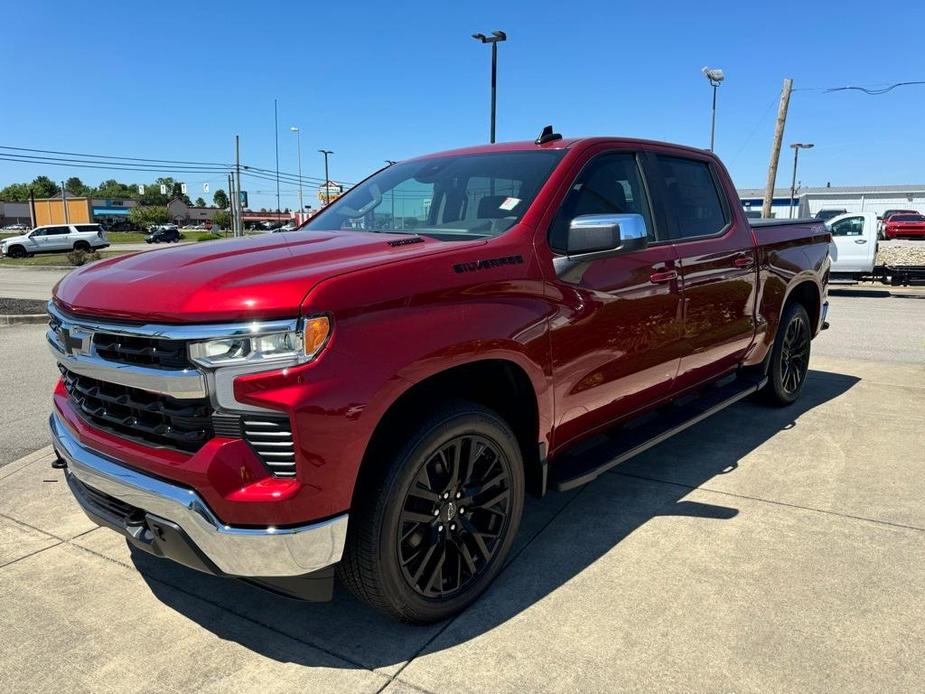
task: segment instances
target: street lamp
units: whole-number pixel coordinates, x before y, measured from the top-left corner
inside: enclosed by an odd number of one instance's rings
[[[324,155],[325,180],[325,205],[329,204],[330,200],[330,182],[328,166],[328,156],[334,153],[333,151],[322,149],[317,150]]]
[[[299,216],[297,219],[301,220],[301,216],[304,212],[303,201],[302,173],[301,164],[301,151],[300,128],[292,125],[289,130],[297,135],[297,150],[298,164],[299,186],[298,196],[299,208]]]
[[[804,143],[795,143],[790,145],[794,152],[793,174],[790,195],[789,218],[793,218],[793,208],[796,191],[796,184],[798,157],[800,149],[809,149],[815,146],[814,144]]]
[[[491,77],[491,103],[490,126],[490,143],[495,143],[496,103],[497,63],[497,44],[506,40],[507,36],[505,32],[501,31],[493,31],[491,37],[480,33],[472,34],[472,37],[484,44],[491,44],[492,50]]]
[[[717,94],[717,90],[724,78],[724,70],[717,68],[711,68],[705,67],[701,69],[713,88],[712,112],[711,131],[710,151],[714,151],[715,137],[716,104]]]

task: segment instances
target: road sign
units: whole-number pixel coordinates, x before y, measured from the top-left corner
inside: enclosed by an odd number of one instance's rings
[[[187,185],[186,183],[182,183],[180,184],[181,190],[181,194],[186,195],[187,193]]]
[[[239,191],[239,197],[240,203],[242,207],[248,207],[248,195],[247,191]]]
[[[160,187],[160,191],[161,195],[166,195],[167,193],[167,187],[165,184],[161,184]]]
[[[139,194],[142,195],[144,194],[145,190],[145,189],[144,185],[138,185],[137,188]]]

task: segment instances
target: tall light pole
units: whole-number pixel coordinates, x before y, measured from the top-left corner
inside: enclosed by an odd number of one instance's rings
[[[325,182],[325,205],[329,204],[330,200],[330,182],[328,166],[328,156],[334,153],[333,151],[322,149],[317,150],[324,155]]]
[[[710,151],[714,151],[715,141],[716,107],[717,95],[717,90],[724,78],[724,70],[717,68],[711,68],[705,67],[701,70],[707,78],[713,88],[712,111],[711,128]]]
[[[301,166],[301,151],[300,128],[292,125],[289,130],[297,135],[297,147],[298,165],[299,185],[298,198],[300,219],[304,210],[303,203],[302,171]]]
[[[793,174],[790,195],[789,218],[793,218],[793,210],[796,188],[798,156],[800,149],[810,149],[815,145],[808,143],[795,143],[790,145],[794,152]]]
[[[507,40],[507,36],[505,32],[501,31],[493,31],[491,37],[480,33],[472,34],[472,37],[484,44],[491,44],[492,49],[491,70],[491,101],[490,124],[490,143],[495,143],[496,119],[496,96],[497,74],[497,43]]]
[[[280,186],[279,163],[278,121],[278,110],[277,99],[274,97],[274,125],[275,147],[276,175],[277,221],[280,216]]]

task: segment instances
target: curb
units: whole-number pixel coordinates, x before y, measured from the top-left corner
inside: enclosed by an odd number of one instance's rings
[[[31,314],[9,315],[0,315],[0,327],[21,324],[40,324],[48,322],[48,315],[43,313],[44,314]]]

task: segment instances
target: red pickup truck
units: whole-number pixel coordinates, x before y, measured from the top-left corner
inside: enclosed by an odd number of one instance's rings
[[[101,261],[70,273],[54,288],[48,341],[61,371],[50,420],[56,452],[74,496],[93,521],[121,532],[135,547],[212,574],[242,578],[289,596],[330,599],[335,572],[357,596],[404,621],[429,622],[454,614],[474,600],[499,572],[518,530],[525,494],[569,489],[752,393],[783,406],[796,400],[804,386],[812,339],[826,324],[830,233],[816,220],[749,224],[723,164],[707,151],[656,142],[614,138],[563,139],[548,129],[535,141],[474,147],[401,162],[373,174],[296,231],[166,249]]]

